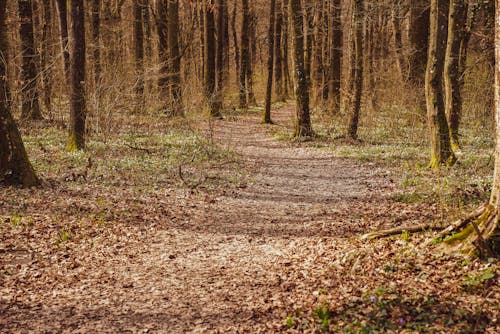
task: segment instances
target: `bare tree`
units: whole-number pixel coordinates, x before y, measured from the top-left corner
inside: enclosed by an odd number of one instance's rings
[[[9,60],[7,58],[8,44],[7,29],[0,29],[0,182],[14,184],[19,184],[25,187],[30,187],[38,185],[39,181],[30,163],[20,134],[11,113],[11,108],[10,93],[7,80],[7,65]],[[5,27],[6,21],[6,0],[0,0],[0,27]]]

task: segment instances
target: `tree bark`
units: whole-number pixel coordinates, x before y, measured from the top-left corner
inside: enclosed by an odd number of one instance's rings
[[[295,88],[296,110],[296,123],[294,137],[308,137],[313,135],[313,132],[310,118],[309,93],[309,83],[307,78],[304,57],[304,21],[301,3],[300,0],[289,0],[289,13],[292,25],[293,48],[295,71]]]
[[[72,151],[85,149],[85,131],[86,113],[85,90],[85,68],[86,64],[85,51],[85,21],[84,0],[71,0],[71,18],[72,26],[71,33],[72,37],[71,58],[71,85],[69,139],[67,149]]]
[[[240,80],[240,75],[241,71],[240,67],[241,63],[240,58],[240,51],[236,27],[237,4],[235,0],[233,8],[230,22],[232,33],[234,48],[235,71],[236,75],[236,82],[239,86]],[[240,96],[240,103],[241,101],[241,94]]]
[[[396,65],[400,79],[402,82],[406,80],[407,76],[406,72],[406,68],[403,53],[403,48],[402,35],[401,22],[402,4],[402,0],[396,0],[392,8],[391,17],[391,21],[394,34],[394,42],[396,57]]]
[[[428,52],[429,40],[430,17],[429,4],[429,0],[417,0],[411,2],[409,18],[409,53],[408,60],[409,64],[408,71],[409,69],[408,77],[409,81],[414,85],[418,87],[424,86]]]
[[[52,90],[53,72],[50,63],[52,60],[53,53],[51,52],[52,38],[52,25],[51,2],[50,0],[42,0],[43,10],[42,42],[41,58],[40,60],[42,72],[43,94],[43,98],[45,107],[48,114],[50,115],[52,111]]]
[[[224,37],[225,33],[224,10],[225,5],[224,0],[217,0],[217,39],[216,62],[216,76],[217,80],[215,98],[216,99],[215,103],[217,104],[216,109],[221,110],[223,109],[223,99],[224,77],[225,76],[224,72],[225,66],[224,59],[225,49],[226,49]]]
[[[26,187],[30,187],[38,185],[39,181],[30,163],[20,134],[11,113],[11,108],[10,93],[7,78],[7,65],[9,61],[7,57],[8,47],[8,38],[6,29],[0,29],[0,183],[13,184],[17,184]],[[0,27],[6,27],[6,0],[0,0]]]
[[[216,102],[216,54],[215,27],[215,21],[213,7],[213,0],[208,0],[204,5],[204,38],[205,44],[204,48],[205,52],[205,80],[204,84],[205,96],[209,109],[210,116],[218,118],[221,118],[220,110]]]
[[[133,8],[134,26],[133,24],[134,35],[135,49],[134,47],[135,55],[135,69],[136,73],[135,94],[136,100],[135,111],[138,112],[142,111],[144,107],[144,38],[143,23],[142,6],[143,8],[142,0],[133,0]]]
[[[282,45],[281,41],[282,37],[283,21],[283,16],[282,9],[281,0],[277,0],[277,2],[275,5],[277,9],[276,12],[275,24],[274,45],[274,58],[275,62],[274,67],[275,90],[276,100],[283,102],[287,99],[286,98],[283,92],[283,80],[282,49]]]
[[[56,0],[56,2],[59,19],[60,35],[62,52],[63,56],[63,63],[66,82],[69,88],[71,83],[70,72],[70,59],[69,40],[68,36],[69,30],[68,32],[67,5],[67,0]]]
[[[364,0],[355,0],[354,2],[352,27],[353,39],[353,44],[354,48],[351,52],[355,53],[351,57],[351,80],[352,94],[350,106],[350,116],[347,136],[352,139],[357,139],[360,113],[363,82],[363,42]]]
[[[240,45],[241,49],[241,61],[240,65],[239,86],[239,107],[243,109],[248,108],[248,100],[247,96],[248,92],[247,82],[248,68],[250,66],[249,37],[249,9],[248,0],[242,0],[242,15],[241,36],[240,34],[241,41]]]
[[[101,81],[101,71],[100,38],[100,0],[92,0],[92,13],[91,17],[92,27],[93,56],[94,81],[94,87],[97,89]]]
[[[268,36],[268,62],[267,67],[268,71],[268,75],[266,91],[265,111],[264,113],[263,122],[267,124],[272,124],[271,115],[272,89],[273,81],[273,75],[274,53],[275,32],[274,30],[275,26],[276,4],[276,0],[270,0],[270,14]]]
[[[332,0],[332,19],[331,23],[332,45],[330,69],[331,73],[330,86],[330,92],[329,96],[331,97],[333,113],[336,114],[340,112],[341,90],[342,63],[343,49],[343,33],[341,21],[341,0]]]
[[[183,117],[184,113],[182,97],[181,76],[181,57],[179,43],[179,0],[171,0],[168,9],[168,42],[170,50],[170,79],[172,103],[172,115]]]
[[[430,133],[431,153],[431,160],[429,166],[434,169],[439,169],[441,165],[454,163],[456,158],[452,151],[448,124],[446,116],[443,89],[443,75],[448,27],[447,28],[449,2],[444,0],[431,0],[430,31],[428,61],[425,84],[426,92],[428,125]]]
[[[21,91],[22,103],[22,119],[27,120],[38,120],[42,119],[37,83],[38,71],[37,67],[38,57],[35,48],[33,21],[32,0],[19,0],[18,3],[20,26],[20,32],[22,52],[22,87]]]
[[[168,22],[167,18],[168,4],[169,0],[159,0],[157,3],[157,22],[158,44],[158,56],[160,63],[159,69],[158,88],[160,96],[163,102],[161,108],[164,113],[168,113],[170,101],[169,92],[169,60],[168,37]]]
[[[466,50],[461,50],[464,41],[468,8],[468,1],[464,0],[450,0],[450,7],[448,29],[448,37],[444,69],[445,97],[445,108],[450,130],[450,138],[453,151],[460,151],[459,132],[459,128],[462,111],[462,102],[463,74],[460,70],[460,62],[461,52]]]

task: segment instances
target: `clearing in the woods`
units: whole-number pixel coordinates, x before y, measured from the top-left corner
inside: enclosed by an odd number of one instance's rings
[[[0,331],[4,333],[45,332],[139,333],[144,332],[177,333],[254,333],[331,331],[352,333],[403,332],[498,333],[500,291],[494,277],[497,269],[492,263],[466,261],[442,254],[422,242],[432,234],[403,235],[377,241],[359,241],[360,234],[383,228],[423,223],[436,219],[438,214],[431,205],[396,201],[400,175],[372,163],[337,157],[333,151],[320,145],[276,140],[267,126],[259,125],[260,115],[239,114],[203,126],[209,152],[212,142],[227,149],[217,153],[221,162],[196,168],[185,159],[171,169],[161,165],[162,150],[176,149],[165,145],[166,138],[154,139],[128,134],[121,147],[111,141],[101,145],[90,144],[94,160],[86,161],[85,156],[50,156],[52,147],[30,145],[35,161],[56,159],[59,166],[47,167],[45,185],[40,189],[22,190],[14,188],[2,190],[0,236]],[[275,127],[291,128],[293,105],[274,111]],[[119,167],[109,166],[110,161],[120,161]]]

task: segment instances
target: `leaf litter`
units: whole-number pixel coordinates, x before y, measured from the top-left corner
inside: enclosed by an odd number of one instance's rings
[[[456,256],[439,254],[435,248],[421,246],[432,234],[408,235],[373,242],[359,241],[359,235],[373,230],[440,219],[442,213],[437,206],[427,203],[403,203],[393,200],[397,187],[392,181],[400,176],[374,165],[337,157],[329,151],[299,143],[273,141],[267,128],[257,125],[258,116],[248,115],[202,127],[207,135],[185,140],[190,134],[165,133],[160,123],[150,139],[130,133],[111,144],[94,143],[88,154],[60,154],[60,143],[45,147],[27,145],[45,180],[44,187],[36,189],[1,188],[0,197],[0,331],[6,333],[57,332],[208,333],[339,332],[354,333],[399,332],[497,333],[499,312],[498,261],[468,261]],[[286,106],[274,115],[279,124],[286,124],[293,110]],[[202,139],[214,135],[217,148]],[[35,129],[28,133],[29,139],[42,135]],[[93,167],[86,168],[90,154]]]

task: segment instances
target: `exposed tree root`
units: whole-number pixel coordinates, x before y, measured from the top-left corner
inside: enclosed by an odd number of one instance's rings
[[[447,227],[439,226],[435,224],[426,224],[408,227],[401,227],[380,231],[373,232],[366,234],[361,237],[362,240],[372,240],[399,234],[406,232],[421,232],[427,230],[441,230],[432,240],[424,243],[425,247],[437,240],[443,241],[442,245],[448,250],[459,252],[469,256],[477,256],[485,258],[494,257],[498,254],[500,235],[498,232],[498,222],[500,218],[498,211],[491,205],[486,203],[464,218],[456,221]]]
[[[458,220],[445,228],[444,226],[435,224],[425,224],[413,226],[399,227],[394,228],[380,231],[371,232],[363,235],[361,237],[362,240],[372,240],[381,238],[400,234],[404,232],[408,232],[413,233],[431,230],[438,230],[442,231],[435,237],[439,238],[443,238],[460,229],[461,229],[475,219],[481,216],[486,210],[488,206],[487,204],[484,204],[468,216],[463,219]]]

